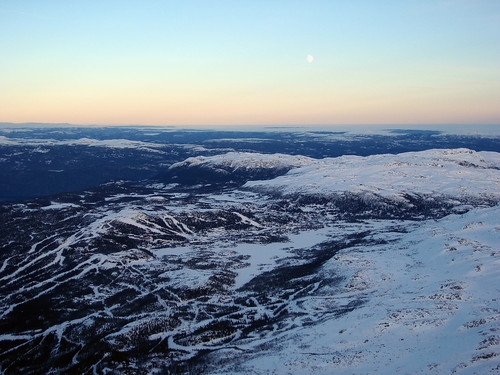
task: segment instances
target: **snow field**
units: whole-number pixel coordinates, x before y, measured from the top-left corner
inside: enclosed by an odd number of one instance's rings
[[[335,298],[357,295],[367,297],[364,305],[338,318],[325,320],[316,325],[299,327],[290,330],[286,339],[266,352],[260,354],[229,370],[215,373],[262,374],[445,374],[492,374],[498,371],[500,351],[500,304],[499,300],[500,270],[500,226],[500,206],[472,211],[462,216],[452,215],[436,222],[427,222],[400,240],[388,245],[378,245],[369,249],[362,247],[343,250],[325,266],[325,272],[343,269],[344,275],[350,275],[342,290],[336,291]],[[319,303],[317,299],[309,301],[309,309]]]

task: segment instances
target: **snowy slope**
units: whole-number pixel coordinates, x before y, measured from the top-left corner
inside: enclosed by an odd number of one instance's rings
[[[237,364],[218,371],[214,370],[215,374],[375,374],[497,374],[500,367],[500,206],[472,211],[464,215],[453,215],[435,222],[425,223],[394,243],[379,246],[351,248],[342,251],[323,268],[322,273],[341,272],[350,276],[339,290],[335,290],[335,297],[324,295],[304,301],[305,307],[311,311],[323,309],[328,305],[357,295],[366,298],[364,305],[340,317],[325,320],[316,325],[295,327],[289,331],[287,336],[269,349],[255,355],[237,354],[243,357]]]
[[[379,196],[395,198],[408,194],[418,194],[430,196],[491,198],[498,199],[500,195],[500,154],[492,152],[477,152],[466,149],[456,149],[452,150],[433,150],[392,155],[377,155],[365,157],[353,156],[344,156],[337,158],[318,160],[310,165],[295,169],[270,181],[253,181],[246,183],[245,187],[271,192],[278,192],[284,195],[298,194],[319,195],[328,195],[346,192],[362,194],[374,194]]]
[[[315,159],[299,155],[273,154],[264,154],[241,152],[230,152],[225,154],[212,156],[201,156],[189,158],[182,162],[173,164],[169,169],[196,167],[203,167],[209,169],[223,169],[229,171],[236,171],[240,169],[246,170],[257,169],[288,169],[314,164]]]
[[[237,182],[241,184],[251,180],[262,180],[276,177],[285,173],[294,168],[315,163],[314,159],[303,156],[296,156],[280,154],[264,154],[241,152],[230,152],[222,155],[191,157],[182,162],[176,163],[171,166],[168,171],[162,178],[166,180],[190,184],[200,183],[207,184],[219,184],[229,182]]]

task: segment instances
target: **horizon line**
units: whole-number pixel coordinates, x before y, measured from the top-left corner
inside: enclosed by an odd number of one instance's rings
[[[4,122],[0,121],[0,126],[9,125],[23,126],[24,125],[44,125],[67,126],[96,127],[170,127],[174,128],[179,127],[260,127],[291,128],[316,127],[332,127],[337,126],[341,127],[358,126],[500,126],[500,123],[404,123],[406,122],[399,123],[395,122],[387,123],[324,123],[296,124],[292,123],[288,124],[267,124],[263,123],[255,124],[173,124],[132,124],[122,123],[116,124],[104,123],[100,124],[96,123],[80,123],[58,122]]]

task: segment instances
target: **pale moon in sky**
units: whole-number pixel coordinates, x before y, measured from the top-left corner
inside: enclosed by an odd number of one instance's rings
[[[309,54],[308,56],[307,54],[307,59],[306,57],[308,63],[312,63],[314,61],[314,57],[313,56]]]

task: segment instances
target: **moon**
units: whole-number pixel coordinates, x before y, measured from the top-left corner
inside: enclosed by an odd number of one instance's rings
[[[314,56],[313,56],[309,54],[306,59],[308,63],[312,63],[314,60]]]

